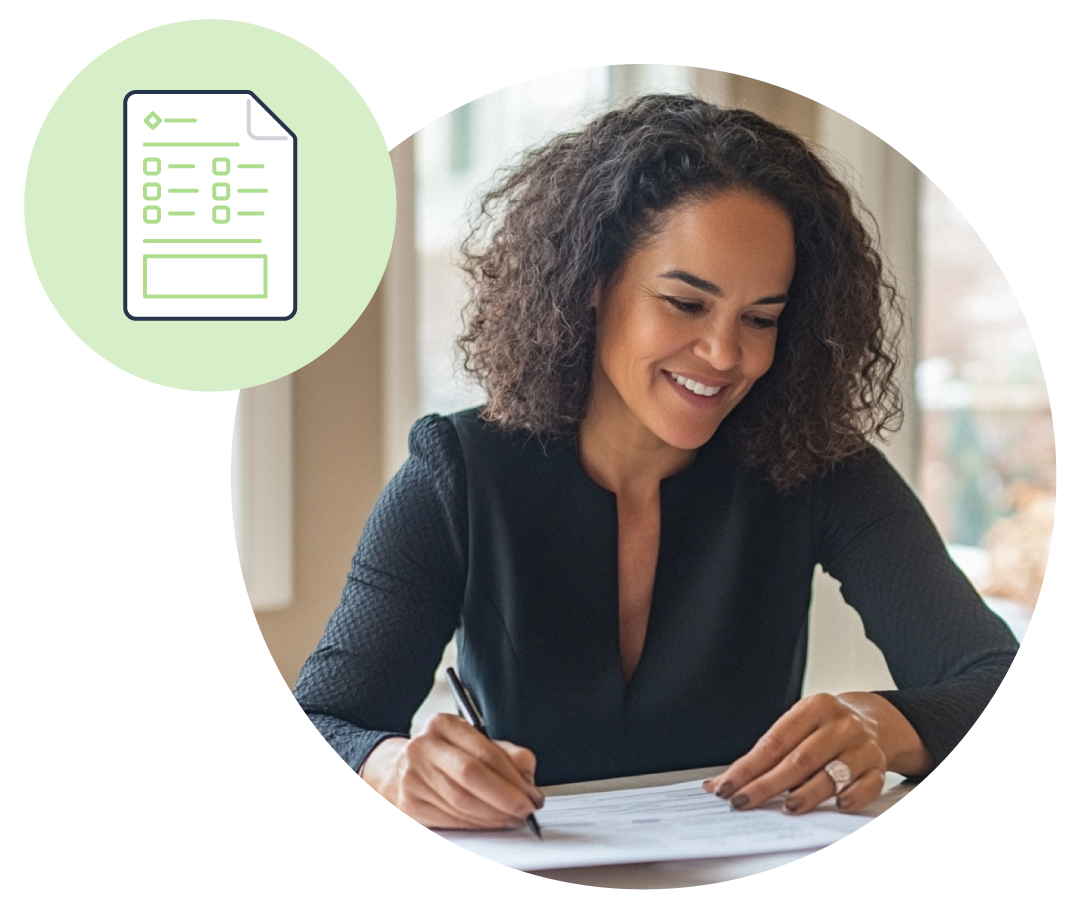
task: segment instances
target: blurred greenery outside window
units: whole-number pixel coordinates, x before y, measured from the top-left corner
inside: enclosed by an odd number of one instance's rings
[[[1048,397],[1037,352],[1017,302],[999,268],[970,225],[940,190],[922,178],[919,203],[921,284],[916,385],[921,424],[919,494],[957,560],[991,604],[1009,612],[1009,603],[1028,609],[1034,608],[1045,570],[1053,521],[1056,480],[1053,430]]]

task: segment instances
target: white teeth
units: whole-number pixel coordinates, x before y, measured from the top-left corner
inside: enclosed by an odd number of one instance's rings
[[[722,390],[722,386],[708,386],[675,373],[670,373],[672,377],[678,384],[683,386],[700,396],[713,396]]]

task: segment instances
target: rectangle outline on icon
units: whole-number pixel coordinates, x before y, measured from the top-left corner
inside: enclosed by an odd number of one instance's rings
[[[143,299],[266,299],[267,295],[268,255],[262,254],[143,254]],[[221,293],[149,293],[150,273],[150,263],[151,259],[156,260],[166,259],[243,260],[262,259],[261,280],[262,285],[260,293],[233,294]]]

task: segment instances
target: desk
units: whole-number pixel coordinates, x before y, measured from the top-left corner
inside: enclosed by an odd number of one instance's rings
[[[817,889],[821,890],[1046,889],[1078,889],[1080,885],[1080,834],[1017,834],[953,832],[926,832],[927,786],[906,782],[901,774],[887,773],[886,790],[862,814],[879,818],[878,831],[812,850],[718,858],[533,871],[536,877],[610,889],[677,890],[691,889],[720,890]],[[724,766],[545,787],[544,795],[570,795],[704,780],[724,770]],[[432,862],[436,864],[488,864],[487,860],[446,841],[437,831],[432,833]]]

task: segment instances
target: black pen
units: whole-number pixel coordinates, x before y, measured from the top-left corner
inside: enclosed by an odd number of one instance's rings
[[[446,678],[456,705],[459,715],[478,731],[490,740],[482,715],[476,706],[471,696],[458,677],[453,667],[449,667],[446,671]],[[525,821],[528,827],[538,838],[542,838],[541,831],[534,814],[530,814]]]

